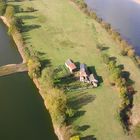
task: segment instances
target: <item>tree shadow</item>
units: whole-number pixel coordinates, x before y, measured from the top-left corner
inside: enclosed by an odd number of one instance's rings
[[[126,71],[122,71],[121,73],[121,77],[125,79],[127,82],[127,86],[132,86],[135,82],[134,81],[130,79],[130,72]]]
[[[124,70],[124,66],[125,65],[122,64],[118,65],[118,68],[120,68],[120,70]]]
[[[99,81],[98,85],[101,85],[99,84],[103,83],[103,79],[102,76],[99,76],[96,71],[95,66],[92,66],[88,67],[89,72],[94,74],[96,80],[97,79]]]
[[[41,60],[41,70],[42,70],[47,67],[50,67],[51,65],[51,60],[49,59],[43,59],[45,60]]]
[[[80,117],[84,115],[86,112],[87,111],[81,110],[80,111],[76,111],[76,112],[73,117],[69,118],[67,121],[68,124],[71,124],[75,121]]]
[[[108,58],[111,60],[109,61],[115,61],[115,63],[117,58],[113,56]]]
[[[87,135],[89,136],[82,137],[81,140],[97,140],[94,135]]]
[[[37,29],[41,27],[41,25],[38,25],[35,24],[31,25],[24,25],[22,29],[22,32],[27,32],[32,30]]]
[[[80,62],[74,62],[77,67],[77,71],[80,70]]]
[[[94,100],[95,100],[96,96],[94,95],[87,95],[84,93],[77,95],[77,97],[73,96],[75,97],[70,98],[70,99],[68,103],[73,109],[77,109],[76,110],[81,108],[81,107],[86,105]]]
[[[23,15],[19,17],[24,20],[30,19],[33,19],[38,18],[36,16],[28,15]]]
[[[98,49],[101,51],[105,51],[109,49],[109,47],[108,47],[104,44],[99,44],[101,43],[97,44],[96,48],[97,46],[97,50]]]
[[[16,4],[12,5],[14,7],[15,13],[20,13],[21,11],[20,5],[14,5]]]
[[[75,76],[71,74],[68,74],[62,77],[58,77],[57,79],[57,83],[56,81],[55,84],[61,87],[61,86],[65,86],[66,85],[67,86],[72,83],[76,81],[77,80]],[[77,87],[78,88],[75,84],[75,89]]]
[[[21,34],[23,35],[22,36],[23,40],[26,44],[31,42],[28,41],[32,38],[28,35],[29,34],[25,32]]]
[[[78,126],[77,130],[80,131],[85,131],[90,128],[90,125],[84,125],[82,126]]]

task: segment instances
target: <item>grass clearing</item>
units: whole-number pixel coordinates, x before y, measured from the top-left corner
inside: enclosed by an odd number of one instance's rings
[[[113,42],[109,36],[101,26],[96,22],[88,17],[84,14],[73,4],[68,0],[33,0],[35,1],[11,2],[15,5],[18,5],[23,8],[28,7],[33,7],[38,11],[27,13],[25,12],[16,14],[19,16],[23,16],[24,22],[25,22],[23,35],[28,47],[29,47],[40,52],[40,58],[44,61],[49,60],[52,66],[56,68],[57,67],[64,64],[65,60],[70,58],[76,62],[80,62],[85,63],[90,67],[95,66],[96,71],[98,76],[100,76],[103,80],[99,87],[95,89],[90,89],[82,91],[78,91],[68,92],[67,94],[71,104],[76,106],[79,113],[76,118],[72,120],[72,124],[77,127],[77,126],[84,129],[78,129],[78,132],[81,132],[83,137],[89,137],[93,140],[95,136],[99,140],[135,140],[130,136],[126,136],[123,132],[122,128],[117,118],[117,109],[119,106],[120,99],[119,101],[118,91],[110,86],[108,81],[109,77],[107,69],[103,63],[102,63],[99,51],[96,49],[97,41],[110,48],[104,51],[108,53],[113,57],[116,57],[119,64],[124,64],[125,70],[131,73],[131,78],[136,82],[134,86],[136,90],[140,91],[140,79],[139,81],[140,74],[139,70],[135,66],[130,58],[121,56],[117,44]],[[136,107],[134,105],[134,114],[139,104],[140,98],[139,92],[134,96],[134,103]]]

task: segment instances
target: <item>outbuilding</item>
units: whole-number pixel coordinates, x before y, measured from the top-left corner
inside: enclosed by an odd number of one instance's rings
[[[75,70],[78,68],[76,66],[71,59],[68,59],[65,63],[66,66],[70,71],[72,74],[74,71]]]

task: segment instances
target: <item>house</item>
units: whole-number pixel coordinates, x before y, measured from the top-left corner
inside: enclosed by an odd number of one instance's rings
[[[80,81],[84,82],[88,82],[89,81],[88,78],[89,73],[88,72],[87,68],[85,64],[80,64]]]
[[[65,63],[66,66],[70,71],[72,74],[74,71],[75,70],[78,68],[76,66],[71,59],[68,59]]]
[[[90,74],[89,76],[89,80],[91,84],[95,87],[99,86],[98,85],[98,80],[96,79],[95,78],[93,74]]]

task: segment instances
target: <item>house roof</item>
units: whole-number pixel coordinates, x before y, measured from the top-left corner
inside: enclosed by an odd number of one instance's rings
[[[80,64],[80,71],[86,71],[87,69],[86,65],[84,64]]]
[[[73,61],[69,59],[64,63],[72,70],[76,69],[76,65],[72,62]]]
[[[84,76],[84,77],[88,76],[88,72],[87,68],[85,64],[80,64],[80,76]]]

